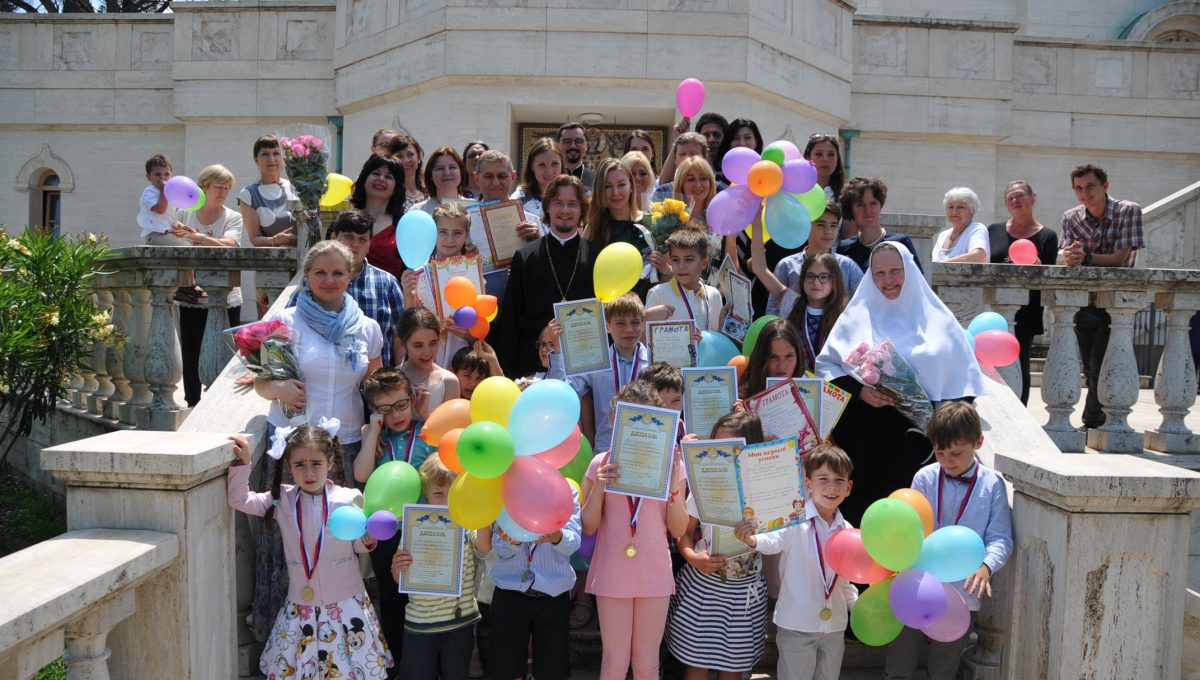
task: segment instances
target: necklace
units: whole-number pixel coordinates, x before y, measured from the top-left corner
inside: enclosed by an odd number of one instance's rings
[[[880,231],[880,235],[874,241],[869,244],[865,243],[860,240],[860,243],[865,247],[870,248],[874,246],[880,242],[887,234],[886,229],[881,227]]]
[[[562,302],[567,301],[567,295],[577,272],[582,246],[582,241],[578,247],[573,267],[565,290],[561,285],[552,258],[549,247],[549,238],[554,238],[553,236],[543,237],[546,254],[554,280]],[[563,244],[564,248],[566,244]]]

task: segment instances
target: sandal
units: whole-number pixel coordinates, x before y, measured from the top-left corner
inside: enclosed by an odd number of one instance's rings
[[[174,294],[174,300],[178,302],[194,305],[200,305],[200,297],[195,288],[183,287],[179,287]]]
[[[595,605],[594,600],[590,596],[584,599],[582,594],[576,600],[569,617],[569,628],[574,630],[588,627],[593,621],[595,617]]]

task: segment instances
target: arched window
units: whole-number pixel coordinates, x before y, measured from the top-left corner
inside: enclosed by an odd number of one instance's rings
[[[56,236],[60,236],[61,220],[61,181],[57,174],[50,171],[44,175],[34,193],[39,194],[35,197],[38,201],[38,208],[37,215],[31,215],[30,225],[41,232]]]
[[[18,172],[14,187],[18,191],[29,193],[28,225],[55,235],[60,235],[62,230],[62,195],[74,189],[73,172],[63,159],[53,154],[48,145],[43,145],[39,154],[28,160]]]
[[[1176,0],[1162,5],[1139,16],[1123,31],[1120,37],[1128,40],[1154,42],[1200,43],[1200,2],[1193,0]]]

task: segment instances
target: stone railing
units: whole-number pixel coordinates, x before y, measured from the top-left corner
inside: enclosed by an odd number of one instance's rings
[[[1144,254],[1139,256],[1139,266],[1153,267],[1195,268],[1200,266],[1200,182],[1196,182],[1144,208],[1143,217],[1146,247]]]
[[[935,264],[932,269],[932,280],[941,298],[949,304],[970,301],[982,287],[988,305],[1007,319],[1012,328],[1016,311],[1027,302],[1030,289],[1042,289],[1042,302],[1053,318],[1049,352],[1042,380],[1041,396],[1050,418],[1043,428],[1062,452],[1082,452],[1087,447],[1110,453],[1140,453],[1145,449],[1173,454],[1200,453],[1200,438],[1183,422],[1196,400],[1197,378],[1188,337],[1188,323],[1200,304],[1200,270],[957,264]],[[1107,418],[1104,426],[1085,433],[1075,429],[1068,418],[1080,400],[1080,355],[1074,329],[1074,313],[1088,302],[1092,294],[1096,305],[1111,314],[1111,335],[1098,380],[1099,399]],[[1133,343],[1133,316],[1152,301],[1168,318],[1165,345],[1155,379],[1154,395],[1163,419],[1157,429],[1141,433],[1134,431],[1127,418],[1138,398],[1139,386]],[[1017,364],[999,370],[1007,383],[1019,392],[1021,378]]]

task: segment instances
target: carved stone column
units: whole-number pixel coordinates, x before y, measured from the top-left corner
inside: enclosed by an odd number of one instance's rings
[[[1062,452],[1084,452],[1086,445],[1086,435],[1071,425],[1070,416],[1081,395],[1081,373],[1080,354],[1074,330],[1074,313],[1088,302],[1086,291],[1062,290],[1043,290],[1043,303],[1052,310],[1053,325],[1050,348],[1042,375],[1041,396],[1050,417],[1044,429]]]
[[[92,350],[93,356],[82,361],[80,371],[82,383],[72,395],[72,407],[84,411],[88,410],[89,398],[98,386],[94,362],[95,346],[100,343],[94,343]],[[94,293],[90,298],[93,304],[96,304],[96,296]]]
[[[1165,345],[1156,374],[1154,392],[1163,420],[1157,430],[1144,432],[1144,448],[1169,453],[1200,453],[1200,439],[1183,421],[1195,403],[1197,394],[1197,376],[1189,339],[1189,325],[1192,316],[1200,306],[1200,294],[1188,293],[1163,293],[1157,295],[1156,306],[1167,313],[1167,332]]]
[[[139,415],[137,426],[141,429],[175,431],[186,416],[188,409],[179,405],[174,398],[182,377],[182,362],[178,331],[178,315],[173,298],[177,285],[177,271],[151,270],[144,273],[150,290],[152,307],[145,362],[145,377],[153,397],[147,409]]]
[[[1008,323],[1010,333],[1015,333],[1015,314],[1020,308],[1028,303],[1029,289],[998,288],[990,291],[989,305],[998,313],[1002,315]],[[1015,394],[1020,395],[1023,387],[1019,360],[1007,366],[996,367],[997,371]]]
[[[103,413],[103,405],[113,393],[115,388],[109,373],[107,356],[117,351],[102,341],[94,343],[91,363],[97,380],[97,388],[88,396],[87,411],[99,415]],[[95,296],[98,313],[107,313],[111,317],[113,310],[113,292],[107,287],[98,287]]]
[[[151,314],[150,291],[144,284],[142,272],[125,272],[129,279],[129,289],[131,304],[126,346],[123,355],[123,363],[130,386],[131,395],[120,407],[120,421],[134,426],[138,421],[142,412],[148,407],[153,397],[145,376],[145,366],[147,354],[147,345]]]
[[[279,296],[289,284],[294,275],[287,272],[279,271],[261,271],[255,273],[256,285],[257,287],[266,291],[268,298],[268,304],[273,305]]]
[[[129,399],[132,394],[129,381],[124,370],[124,349],[111,348],[106,353],[106,366],[113,385],[113,391],[103,405],[102,414],[105,418],[120,419],[120,405]],[[113,297],[113,323],[117,330],[128,336],[131,316],[131,296],[128,288],[121,284],[121,275],[113,276],[114,285],[111,289]]]
[[[1107,420],[1101,428],[1088,430],[1088,446],[1104,452],[1117,453],[1139,453],[1143,451],[1144,436],[1134,431],[1128,422],[1128,416],[1139,396],[1139,380],[1133,345],[1133,316],[1148,304],[1147,294],[1139,291],[1105,291],[1097,294],[1097,306],[1105,308],[1111,316],[1109,342],[1097,381],[1100,402]]]
[[[125,590],[106,601],[93,606],[83,617],[68,626],[65,635],[65,652],[62,659],[67,663],[69,680],[109,680],[108,660],[111,654],[108,645],[108,637],[114,626],[131,616],[136,610],[136,590]]]
[[[199,373],[201,381],[206,387],[212,385],[232,356],[232,350],[224,337],[224,331],[229,327],[227,308],[228,297],[231,290],[229,273],[225,271],[211,272],[197,271],[197,281],[209,294],[209,306],[199,362]]]

